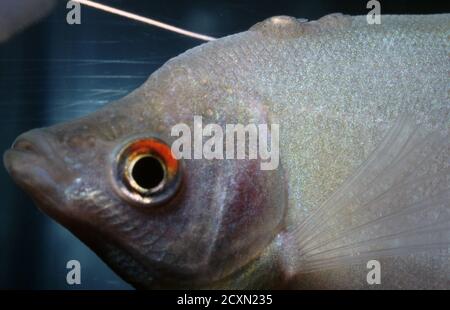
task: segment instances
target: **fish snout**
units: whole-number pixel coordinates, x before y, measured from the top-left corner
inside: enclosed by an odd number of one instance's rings
[[[10,149],[6,151],[3,157],[4,166],[16,183],[25,187],[43,187],[54,186],[71,176],[66,172],[62,170],[59,164],[60,161],[56,155],[55,150],[51,141],[51,136],[43,129],[34,129],[20,135],[13,143]]]
[[[11,147],[11,150],[16,151],[28,153],[36,155],[47,156],[52,155],[52,148],[51,148],[48,135],[44,133],[42,129],[34,129],[20,135],[20,136],[16,138]]]

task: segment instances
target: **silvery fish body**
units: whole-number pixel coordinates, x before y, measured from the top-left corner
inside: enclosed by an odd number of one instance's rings
[[[369,25],[365,16],[355,17],[333,14],[311,22],[283,16],[270,18],[244,32],[201,45],[171,60],[152,75],[144,85],[120,101],[110,104],[93,114],[71,122],[31,131],[19,137],[4,158],[7,169],[17,183],[32,195],[38,206],[77,235],[125,279],[137,287],[247,288],[285,287],[296,288],[367,288],[368,262],[379,261],[383,281],[375,288],[450,288],[450,265],[449,108],[449,51],[450,15],[407,16],[382,16],[380,25]],[[260,170],[262,160],[192,159],[174,160],[166,150],[177,139],[170,130],[178,124],[192,124],[194,116],[202,116],[203,124],[279,124],[280,165],[275,170]],[[164,170],[164,181],[149,192],[133,182],[133,168],[146,152],[156,155]]]

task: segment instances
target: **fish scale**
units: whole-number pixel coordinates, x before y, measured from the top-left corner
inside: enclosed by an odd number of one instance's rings
[[[279,287],[306,288],[367,288],[365,264],[377,258],[383,265],[383,288],[448,287],[450,230],[450,190],[448,174],[450,156],[448,87],[450,15],[397,16],[383,15],[381,25],[368,25],[365,15],[355,17],[333,14],[311,22],[284,16],[273,17],[255,25],[248,31],[216,40],[196,47],[169,61],[152,75],[141,87],[126,97],[84,118],[44,129],[56,137],[29,132],[18,138],[19,143],[5,154],[5,165],[15,181],[34,197],[44,211],[64,223],[124,278],[137,287],[152,288],[256,288]],[[272,171],[259,171],[257,162],[246,160],[183,160],[183,184],[171,200],[153,208],[119,198],[115,176],[117,150],[132,137],[155,136],[169,146],[174,140],[170,129],[180,123],[191,124],[195,116],[203,116],[203,123],[230,124],[266,123],[280,125],[280,167]],[[102,201],[93,201],[90,191],[117,201],[109,211],[113,218],[101,218],[94,213],[101,208]],[[78,165],[76,171],[68,170],[63,178],[50,160],[65,156]],[[54,145],[62,154],[34,154],[30,144],[38,150],[40,145]],[[70,191],[84,193],[73,180],[81,178],[86,187],[84,196],[70,201]],[[77,138],[77,128],[88,128],[83,134],[92,138],[89,144]],[[39,182],[38,175],[62,179],[58,184]],[[92,204],[92,212],[81,207],[83,199]],[[130,223],[145,223],[130,234]],[[69,150],[64,138],[75,136]],[[68,188],[69,193],[61,198],[60,191]]]
[[[448,15],[420,16],[393,16],[383,15],[382,25],[368,25],[365,16],[351,18],[343,15],[332,15],[331,21],[322,25],[323,19],[312,25],[287,17],[284,25],[276,27],[271,36],[267,37],[275,18],[271,18],[247,32],[204,45],[178,58],[182,66],[189,62],[193,74],[222,87],[251,89],[264,97],[271,112],[272,122],[281,123],[281,140],[283,152],[290,155],[283,156],[284,165],[290,168],[290,181],[295,206],[302,205],[305,211],[322,202],[373,151],[393,122],[404,109],[424,118],[432,110],[448,107],[448,70],[450,63],[448,55],[449,47],[448,35],[450,30]],[[297,25],[298,34],[283,39],[284,27],[291,29],[293,23]],[[219,53],[219,57],[204,58],[205,53]],[[260,33],[258,28],[264,28],[265,32]]]

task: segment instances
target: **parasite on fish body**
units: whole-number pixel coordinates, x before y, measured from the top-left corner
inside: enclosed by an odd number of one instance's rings
[[[449,49],[450,15],[384,15],[380,25],[369,25],[365,17],[332,14],[311,22],[284,16],[273,17],[257,24],[247,31],[205,43],[172,59],[150,76],[142,86],[124,98],[80,119],[24,133],[3,156],[6,169],[17,184],[32,196],[39,208],[66,227],[94,250],[110,267],[137,288],[366,288],[367,261],[379,260],[382,267],[382,282],[376,288],[449,288],[450,260],[450,228]],[[223,128],[228,124],[279,124],[280,164],[276,170],[260,170],[261,160],[175,159],[169,151],[175,139],[170,130],[179,123],[190,124],[194,116],[201,116],[205,123],[217,124]]]

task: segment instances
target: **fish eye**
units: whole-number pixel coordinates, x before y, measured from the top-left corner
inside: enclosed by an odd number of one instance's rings
[[[115,157],[114,162],[116,166],[113,177],[116,190],[120,196],[135,205],[148,206],[153,206],[165,202],[175,195],[179,187],[181,178],[181,163],[173,155],[169,146],[162,141],[156,138],[139,138],[128,142],[120,148]]]
[[[159,158],[155,157],[152,155],[144,155],[137,158],[131,163],[129,169],[131,170],[128,172],[129,176],[130,183],[136,190],[140,192],[153,191],[157,191],[160,187],[164,185],[164,181],[166,176],[166,170],[164,165]],[[147,172],[151,171],[151,173]]]

